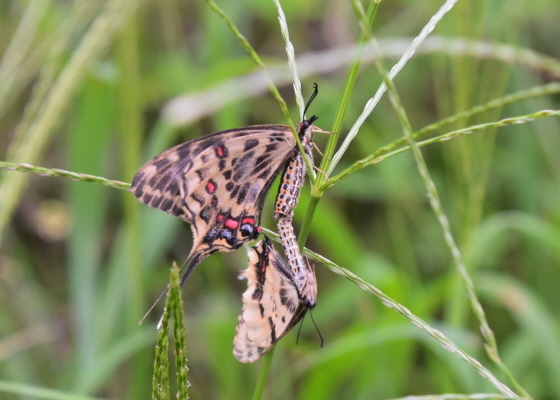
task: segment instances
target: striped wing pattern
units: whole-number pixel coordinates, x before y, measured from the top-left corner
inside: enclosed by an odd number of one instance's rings
[[[243,306],[242,311],[238,319],[237,331],[234,341],[234,355],[240,362],[247,363],[254,362],[271,349],[273,345],[287,333],[300,321],[311,306],[304,303],[295,283],[292,271],[283,263],[269,239],[266,237],[249,251],[249,267],[240,275],[248,280],[248,288],[242,296]],[[316,297],[317,288],[314,271],[309,270],[307,279],[309,290],[313,292],[313,298]]]
[[[165,151],[146,163],[134,177],[131,190],[141,202],[181,218],[191,224],[193,243],[183,281],[197,264],[213,252],[235,250],[244,243],[256,239],[260,231],[259,224],[263,203],[270,185],[281,169],[297,150],[296,143],[289,126],[280,125],[257,125],[214,133],[179,145]]]

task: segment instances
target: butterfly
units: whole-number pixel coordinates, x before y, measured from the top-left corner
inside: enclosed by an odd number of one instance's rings
[[[264,200],[272,182],[282,168],[296,156],[301,155],[290,127],[283,125],[256,125],[213,133],[168,149],[147,162],[133,178],[131,191],[141,202],[183,219],[191,225],[193,245],[185,264],[186,268],[181,280],[182,285],[197,265],[212,253],[219,251],[228,252],[239,248],[242,244],[256,239],[261,231],[259,225]],[[313,126],[316,115],[299,123],[298,134],[301,142],[310,147],[313,140],[313,133],[321,130]],[[306,106],[305,111],[318,92],[316,84],[314,92]]]
[[[306,267],[306,280],[305,293],[301,293],[296,286],[291,269],[286,266],[267,237],[262,240],[249,250],[249,266],[239,276],[248,279],[248,287],[242,296],[243,306],[238,322],[234,342],[234,355],[240,362],[249,363],[256,361],[267,352],[302,319],[308,310],[314,308],[317,291],[317,286],[314,270]]]

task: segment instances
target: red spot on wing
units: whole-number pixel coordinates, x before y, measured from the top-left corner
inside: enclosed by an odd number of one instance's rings
[[[209,194],[213,194],[216,190],[217,186],[211,179],[210,181],[208,181],[206,185],[206,189]]]
[[[225,216],[225,214],[218,214],[217,218],[216,219],[217,221],[222,222],[224,220]]]
[[[219,145],[215,147],[215,152],[217,157],[222,158],[226,156],[227,155],[227,151],[225,147],[223,145]]]
[[[236,229],[239,225],[239,222],[235,220],[231,219],[228,218],[225,222],[224,225],[228,228],[232,229]]]
[[[249,224],[254,225],[255,223],[255,222],[254,218],[250,217],[242,219],[242,224]]]

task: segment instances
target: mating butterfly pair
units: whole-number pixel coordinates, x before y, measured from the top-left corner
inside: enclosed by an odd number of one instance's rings
[[[305,172],[305,164],[290,127],[282,125],[258,125],[214,133],[176,146],[158,155],[143,166],[134,177],[131,190],[141,202],[181,218],[190,224],[193,236],[193,246],[185,264],[186,268],[181,279],[182,284],[201,261],[216,251],[233,251],[244,243],[256,239],[261,231],[259,224],[264,200],[272,182],[283,166],[285,170],[276,201],[275,217],[279,219],[279,227],[284,246],[300,256],[288,256],[291,275],[282,274],[293,285],[305,310],[315,305],[316,285],[296,246],[291,221]],[[315,116],[299,124],[299,137],[306,153],[310,156],[314,131],[321,131],[311,124],[316,120]],[[263,260],[270,261],[267,265],[259,263],[260,269],[278,270],[279,263],[270,260],[280,260],[270,245]],[[318,92],[315,85],[315,91],[305,110]],[[273,338],[269,347],[283,335]],[[288,323],[284,334],[293,326]],[[259,343],[257,347],[266,348]],[[266,296],[274,296],[267,292]]]

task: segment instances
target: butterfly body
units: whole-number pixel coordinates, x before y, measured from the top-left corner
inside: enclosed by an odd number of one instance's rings
[[[240,361],[246,363],[254,362],[271,349],[274,344],[293,328],[314,305],[310,305],[305,302],[295,283],[292,271],[285,265],[268,239],[266,237],[249,252],[250,258],[248,268],[240,275],[248,280],[248,288],[242,296],[243,306],[242,311],[238,319],[237,331],[234,341],[234,355]],[[316,297],[317,287],[314,272],[307,269],[308,290]]]
[[[287,262],[291,270],[293,281],[297,288],[304,304],[311,308],[316,305],[316,289],[312,288],[315,284],[314,280],[309,280],[309,268],[300,252],[291,222],[285,218],[281,218],[278,223],[278,231],[284,252],[287,258]]]
[[[274,218],[278,219],[278,231],[285,254],[292,273],[294,282],[306,305],[311,307],[315,307],[316,301],[313,291],[307,290],[310,284],[309,279],[308,268],[300,252],[292,224],[294,210],[298,202],[300,193],[303,186],[306,173],[306,167],[303,153],[298,152],[291,157],[287,163],[282,176],[276,200]],[[307,127],[311,125],[318,118],[314,116],[308,120],[304,120],[299,127],[302,146],[307,156],[312,160],[313,135],[301,134],[306,132]]]
[[[298,150],[288,161],[284,169],[276,198],[275,204],[274,219],[288,218],[290,222],[293,217],[293,211],[297,205],[301,189],[303,186],[306,173],[306,167],[303,154]],[[313,142],[313,130],[309,128],[318,117],[313,116],[309,120],[305,120],[299,125],[300,139],[304,150],[312,165],[313,163],[313,156],[312,152]]]

